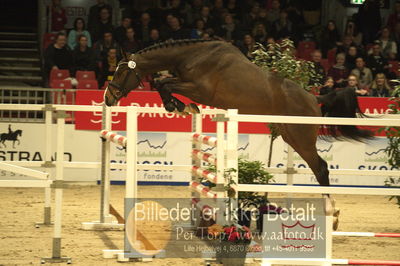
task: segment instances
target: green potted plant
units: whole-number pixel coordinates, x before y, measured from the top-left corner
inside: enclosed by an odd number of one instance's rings
[[[264,164],[260,161],[252,161],[239,158],[238,161],[238,178],[239,184],[267,184],[272,181],[273,177],[266,169]],[[268,204],[267,195],[266,193],[261,194],[257,192],[238,192],[238,202],[239,206],[238,213],[238,224],[245,226],[250,227],[251,208],[260,208]],[[225,188],[230,198],[234,197],[236,194],[232,187],[235,183],[231,175],[237,171],[234,169],[226,169],[224,176],[228,181],[226,184]],[[207,186],[212,187],[216,185],[204,179],[203,183],[205,182]],[[207,169],[215,172],[215,166],[211,165]]]
[[[384,132],[388,140],[388,145],[385,150],[388,157],[388,164],[393,167],[400,168],[400,127],[383,127],[378,131]],[[391,114],[395,114],[400,115],[400,80],[392,80],[392,82],[395,82],[394,90],[391,92],[391,96],[390,100],[392,103],[388,106],[391,111]],[[389,187],[400,187],[400,178],[390,177],[385,181],[385,185]],[[395,199],[400,208],[400,196],[392,196],[389,200]]]

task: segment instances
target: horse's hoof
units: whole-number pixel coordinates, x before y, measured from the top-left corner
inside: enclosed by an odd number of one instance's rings
[[[333,219],[333,229],[332,227],[333,231],[336,231],[338,229],[339,223],[339,218],[336,216],[334,216]]]
[[[173,102],[176,108],[179,112],[184,112],[186,108],[186,105],[180,101],[176,99],[174,99]]]
[[[339,217],[340,213],[340,209],[335,208],[334,211],[333,216],[335,217]]]
[[[200,112],[200,111],[196,104],[192,103],[189,104],[185,106],[185,111],[189,113],[195,114],[199,114]]]
[[[176,108],[175,104],[171,102],[169,102],[165,104],[164,107],[166,110],[166,111],[170,112],[174,112]]]

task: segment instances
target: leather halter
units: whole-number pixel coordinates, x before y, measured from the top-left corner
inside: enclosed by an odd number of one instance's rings
[[[129,66],[128,71],[128,72],[125,77],[121,85],[120,85],[116,83],[112,80],[109,84],[110,87],[110,85],[113,87],[117,89],[121,92],[122,96],[120,97],[125,97],[131,91],[127,89],[126,88],[126,84],[130,75],[131,75],[133,71],[135,75],[138,82],[140,86],[143,86],[139,75],[135,70],[134,68],[130,68]],[[122,65],[129,65],[129,62],[121,62],[117,65],[117,69],[118,71],[118,67]],[[109,91],[110,93],[114,99],[114,100],[118,100],[118,99],[110,89]]]

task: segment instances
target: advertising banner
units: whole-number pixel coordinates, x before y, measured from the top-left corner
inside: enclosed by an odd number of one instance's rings
[[[45,145],[47,141],[45,134],[45,124],[17,123],[0,123],[0,161],[45,161]],[[65,152],[63,156],[65,161],[90,162],[100,162],[100,141],[95,132],[87,131],[76,131],[73,125],[65,125]],[[64,179],[70,181],[74,180],[81,181],[93,181],[99,178],[99,169],[74,169],[66,168],[64,171]],[[31,178],[0,170],[0,179],[31,179]],[[53,161],[57,159],[57,154],[56,125],[54,125],[52,132],[53,136],[51,157]],[[55,174],[54,167],[51,174]],[[46,170],[35,168],[39,170]]]
[[[170,114],[141,114],[139,117],[139,131],[181,132],[191,132],[191,116],[185,117],[172,113]],[[158,92],[148,92],[134,91],[129,94],[119,102],[119,106],[161,107],[164,107]],[[388,98],[358,97],[361,110],[367,114],[385,114],[389,112],[388,105],[389,103]],[[76,129],[81,130],[101,130],[101,113],[93,112],[76,112]],[[81,105],[102,105],[104,95],[104,91],[82,90],[78,90],[76,94],[76,104]],[[268,127],[262,123],[239,123],[239,133],[256,134],[262,134],[269,133]],[[126,113],[113,112],[112,119],[113,130],[117,131],[121,131],[125,130],[126,124]],[[204,116],[203,124],[204,132],[215,132],[215,123],[211,121],[212,116]],[[176,97],[185,103],[193,102],[188,99],[181,96]],[[203,108],[212,108],[207,106],[203,106]]]

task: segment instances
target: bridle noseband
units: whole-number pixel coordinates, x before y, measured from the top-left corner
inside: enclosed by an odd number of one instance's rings
[[[128,65],[128,72],[125,77],[121,85],[120,85],[116,83],[112,80],[109,84],[110,87],[110,85],[113,87],[117,89],[121,92],[122,96],[120,97],[125,97],[130,91],[126,89],[126,84],[130,75],[132,74],[132,71],[134,73],[139,84],[139,86],[143,86],[143,83],[142,83],[139,75],[135,69],[136,67],[136,63],[132,60],[131,60],[127,62],[121,62],[117,65],[117,69],[116,72],[118,70],[119,66],[124,65]],[[109,91],[111,95],[112,95],[115,100],[119,100],[118,99],[110,89]]]

